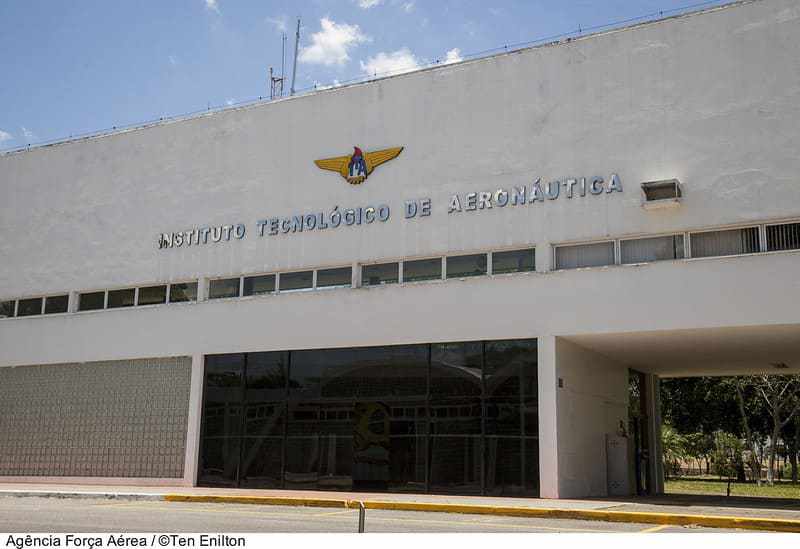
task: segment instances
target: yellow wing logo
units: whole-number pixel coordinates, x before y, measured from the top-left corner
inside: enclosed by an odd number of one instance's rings
[[[369,175],[373,172],[376,167],[397,157],[402,151],[404,147],[396,147],[384,149],[376,151],[364,152],[358,147],[354,147],[354,151],[352,155],[335,157],[313,161],[319,168],[337,172],[352,185],[358,185],[365,181]]]

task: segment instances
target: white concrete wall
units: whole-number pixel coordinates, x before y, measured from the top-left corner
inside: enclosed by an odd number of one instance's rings
[[[620,420],[627,431],[628,413],[628,369],[584,348],[562,339],[555,338],[557,377],[563,381],[563,387],[557,388],[558,470],[558,497],[565,498],[588,497],[602,497],[607,495],[606,434],[618,434]]]

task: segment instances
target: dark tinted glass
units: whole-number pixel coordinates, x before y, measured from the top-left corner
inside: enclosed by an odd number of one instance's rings
[[[475,255],[453,256],[447,257],[446,262],[447,267],[446,274],[447,278],[457,278],[484,275],[487,271],[487,258],[486,254],[479,254]]]
[[[482,342],[460,342],[458,343],[432,344],[431,350],[430,393],[432,397],[458,397],[471,396],[480,397],[482,393]]]
[[[68,295],[62,295],[60,296],[49,296],[45,298],[45,313],[48,314],[63,313],[67,312],[68,308]]]
[[[17,314],[18,317],[38,315],[42,313],[42,298],[34,298],[28,299],[19,300]]]
[[[442,270],[442,262],[441,258],[436,258],[432,259],[428,259],[409,261],[403,261],[403,282],[409,282],[432,280],[437,280],[441,279]]]
[[[286,403],[282,401],[280,402],[261,402],[249,403],[245,405],[245,415],[244,419],[245,423],[244,432],[244,436],[261,436],[282,437],[284,433],[284,427],[286,416]]]
[[[352,267],[346,267],[344,268],[329,269],[317,270],[317,288],[330,287],[350,287],[352,284]]]
[[[288,291],[293,291],[305,289],[309,289],[313,287],[313,271],[305,271],[301,272],[281,273],[279,280],[279,290],[283,292]]]
[[[430,452],[430,485],[431,491],[465,494],[481,494],[482,441],[480,436],[466,437],[441,437],[437,436],[429,438]]]
[[[481,435],[482,404],[479,397],[472,398],[450,398],[446,399],[436,398],[431,398],[429,411],[430,417],[430,433],[436,435]]]
[[[161,304],[166,303],[167,288],[166,285],[160,285],[158,286],[145,287],[139,288],[138,305],[142,305]]]
[[[111,308],[130,307],[134,305],[135,299],[135,289],[130,289],[112,290],[108,292],[108,300],[107,307]]]
[[[14,317],[15,305],[15,301],[6,301],[4,302],[0,302],[0,318]]]
[[[244,354],[233,354],[231,355],[215,355],[207,356],[205,360],[205,378],[203,432],[206,437],[227,436],[238,436],[242,428],[242,413]]]
[[[230,279],[225,279],[211,280],[209,284],[209,299],[239,297],[240,278],[232,278]]]
[[[498,437],[490,436],[485,439],[486,456],[485,485],[486,495],[523,495],[524,491],[523,484],[523,470],[525,457],[525,440],[519,437]]]
[[[197,282],[192,282],[188,283],[174,283],[170,285],[169,301],[172,303],[194,301],[197,299]]]
[[[243,291],[243,296],[255,295],[273,292],[275,291],[275,274],[266,275],[247,277],[244,278]]]
[[[243,439],[241,486],[248,488],[280,488],[283,456],[283,437],[260,437],[258,438],[247,438]]]
[[[218,486],[235,486],[238,472],[240,448],[240,438],[217,438],[215,439],[205,439],[201,449],[199,480],[203,485]]]
[[[535,270],[535,249],[530,249],[496,252],[492,252],[492,274],[499,274],[517,272],[526,272]]]
[[[486,396],[491,397],[503,397],[519,399],[523,395],[527,398],[536,398],[538,394],[537,377],[537,345],[535,339],[525,340],[490,341],[485,343],[485,365],[484,372],[486,388]]]
[[[79,311],[104,309],[105,302],[105,292],[92,292],[79,295]]]
[[[246,381],[246,402],[278,401],[286,397],[286,389],[289,352],[263,352],[261,353],[248,353],[247,358]]]
[[[399,279],[399,263],[389,263],[387,264],[366,265],[362,266],[362,286],[372,286],[386,284],[397,283]]]

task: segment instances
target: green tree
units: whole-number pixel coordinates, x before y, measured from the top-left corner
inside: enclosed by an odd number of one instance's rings
[[[686,447],[685,438],[670,425],[663,423],[661,432],[664,467],[665,475],[668,477],[670,473],[677,475],[680,471],[680,462],[686,458]]]

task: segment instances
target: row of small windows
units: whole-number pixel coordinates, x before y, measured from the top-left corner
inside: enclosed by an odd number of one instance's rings
[[[775,251],[795,250],[800,249],[800,223],[783,223],[785,224],[767,225],[643,238],[572,245],[556,246],[554,255],[556,269],[565,269],[639,263],[678,259],[728,256]]]
[[[520,250],[464,255],[366,265],[361,265],[361,286],[369,286],[479,276],[483,275],[535,271],[535,249],[529,248]],[[279,292],[283,293],[319,289],[349,287],[353,285],[352,267],[335,268],[218,279],[209,281],[208,299],[229,298]]]
[[[689,258],[715,257],[800,249],[800,223],[795,222],[661,236],[556,246],[554,250],[554,268],[558,270],[619,264],[630,264]],[[535,248],[361,265],[360,284],[365,287],[392,284],[535,271]],[[352,267],[342,267],[210,280],[208,298],[213,299],[342,287],[351,287],[353,283]],[[196,301],[198,297],[198,281],[79,293],[76,307],[77,311],[86,311]],[[54,295],[0,302],[0,318],[33,316],[69,312],[69,295]]]

